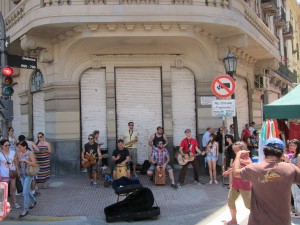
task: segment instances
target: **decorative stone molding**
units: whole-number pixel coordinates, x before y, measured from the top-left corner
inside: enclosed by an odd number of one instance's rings
[[[97,69],[101,68],[101,57],[97,56],[92,56],[91,60],[91,64],[93,69]]]
[[[177,55],[175,60],[175,64],[176,68],[182,68],[183,66],[183,58],[182,60],[181,55]]]
[[[231,48],[236,48],[241,49],[239,48],[244,48],[248,47],[248,35],[246,34],[240,34],[242,35],[237,35],[222,39],[221,38],[219,44],[218,49],[218,53],[219,59],[221,59],[225,58],[228,52],[228,47]]]
[[[7,30],[11,28],[21,20],[25,15],[25,1],[22,1],[24,2],[18,4],[15,8],[8,16],[5,21],[6,29]]]
[[[22,50],[24,50],[26,55],[34,56],[39,58],[40,62],[44,63],[48,63],[52,62],[54,57],[53,58],[52,46],[49,46],[49,44],[46,44],[40,40],[37,39],[37,38],[26,35],[25,35],[20,38],[21,43],[20,43]]]
[[[258,60],[255,65],[256,67],[261,68],[269,69],[273,70],[277,70],[279,67],[279,60],[276,59],[276,58],[272,58],[270,59]]]

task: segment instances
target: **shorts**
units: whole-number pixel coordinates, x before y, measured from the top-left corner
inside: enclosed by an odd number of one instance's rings
[[[243,198],[244,204],[247,209],[250,209],[251,195],[251,191],[243,190],[238,190],[230,188],[228,195],[228,205],[230,209],[236,209],[235,201],[236,201],[240,194],[241,194],[242,198]]]
[[[129,164],[127,162],[126,167],[126,169],[129,170],[130,168]],[[117,163],[114,167],[114,171],[117,167]]]
[[[127,149],[129,150],[130,157],[132,162],[134,163],[132,164],[137,164],[137,148],[131,148]]]
[[[217,161],[217,159],[216,155],[212,155],[208,154],[206,157],[206,160],[209,161]]]
[[[153,173],[154,173],[156,166],[155,164],[151,164],[150,168],[147,170],[149,171]],[[168,164],[166,167],[166,170],[168,171],[173,168]]]
[[[98,168],[98,163],[95,164],[87,168],[87,170],[88,172],[95,171],[97,172]]]

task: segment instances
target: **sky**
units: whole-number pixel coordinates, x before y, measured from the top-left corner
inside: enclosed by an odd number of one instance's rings
[[[300,4],[300,0],[297,0],[297,4]]]

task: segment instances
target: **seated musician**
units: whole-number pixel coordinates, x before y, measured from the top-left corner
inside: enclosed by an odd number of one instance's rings
[[[95,136],[92,134],[91,133],[88,137],[88,143],[85,144],[83,148],[82,155],[81,154],[82,158],[84,164],[86,162],[88,166],[87,168],[91,184],[92,185],[96,186],[97,182],[97,170],[99,159],[100,158],[101,159],[102,157],[100,147],[95,141]]]
[[[163,147],[164,143],[161,141],[158,142],[158,147],[154,148],[152,152],[150,160],[151,164],[151,165],[147,172],[147,175],[152,176],[156,168],[158,172],[159,171],[162,170],[166,170],[169,172],[169,176],[171,181],[171,188],[172,186],[175,190],[177,187],[174,181],[174,174],[173,170],[169,164],[168,164],[170,160],[170,157],[167,149]]]
[[[117,149],[115,149],[112,155],[112,159],[115,163],[115,167],[113,173],[113,178],[116,179],[121,178],[119,177],[116,174],[118,167],[125,167],[127,177],[130,178],[130,171],[129,164],[130,158],[128,149],[124,147],[124,140],[120,139],[117,142]]]

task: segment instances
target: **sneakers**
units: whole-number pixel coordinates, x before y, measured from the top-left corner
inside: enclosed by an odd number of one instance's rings
[[[15,202],[14,207],[16,209],[20,208],[20,206],[17,202],[16,204]]]
[[[182,188],[181,184],[179,183],[177,183],[177,188]]]
[[[138,175],[135,173],[133,173],[134,178],[138,178]]]
[[[218,184],[218,181],[216,180],[213,181],[215,182],[213,183]]]
[[[174,184],[171,184],[171,186],[173,189],[177,189],[178,186]]]
[[[214,181],[210,180],[209,184],[212,184],[213,182]]]

